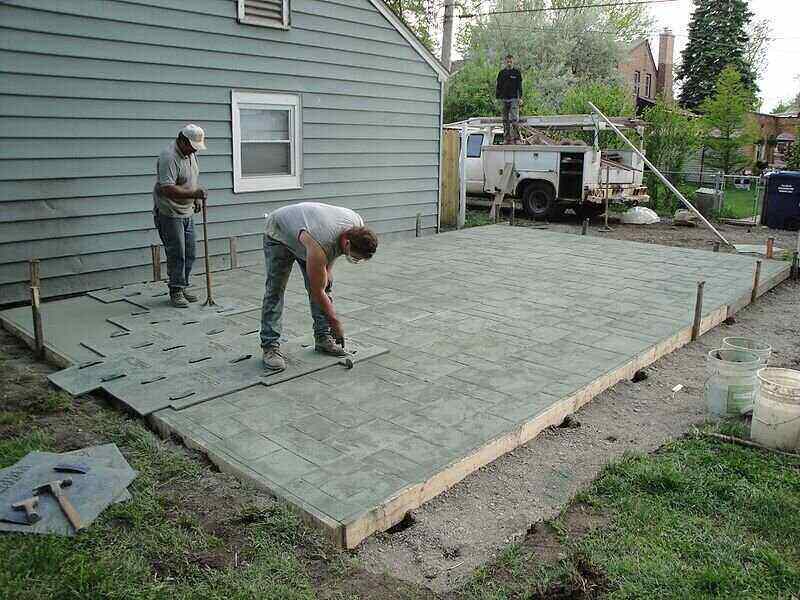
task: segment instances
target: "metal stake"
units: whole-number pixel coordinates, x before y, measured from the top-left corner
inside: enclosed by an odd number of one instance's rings
[[[756,298],[757,298],[759,285],[762,262],[760,259],[756,263],[753,287],[751,297],[751,303],[755,302]]]
[[[800,266],[798,262],[798,258],[800,255],[797,251],[794,251],[793,254],[791,271],[790,272],[793,280],[797,280],[800,279]]]
[[[720,250],[720,243],[719,241],[715,241],[713,247],[713,252],[717,252],[717,254]]]
[[[608,226],[608,221],[609,205],[610,183],[610,169],[607,165],[606,174],[606,184],[604,190],[604,204],[605,208],[604,217],[604,226],[597,231],[604,232],[610,232],[614,230]]]
[[[700,281],[697,285],[696,299],[694,317],[691,336],[691,340],[694,341],[699,337],[702,314],[703,298],[705,281]]]
[[[161,281],[161,264],[160,249],[160,245],[154,243],[151,247],[152,268],[153,274],[153,281],[156,282]]]
[[[207,225],[207,199],[202,200],[203,231],[204,245],[204,256],[207,293],[207,299],[203,306],[217,306],[213,299],[212,292],[211,272],[210,267],[209,249]]]
[[[588,230],[589,224],[589,218],[585,218],[583,221],[582,226],[581,235],[586,235]]]
[[[418,212],[416,216],[415,237],[421,237],[422,229],[422,213]]]

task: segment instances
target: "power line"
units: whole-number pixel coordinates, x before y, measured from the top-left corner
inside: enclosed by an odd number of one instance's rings
[[[556,6],[544,8],[522,9],[499,11],[494,11],[482,13],[466,13],[458,15],[458,18],[469,18],[499,14],[526,13],[534,13],[552,11],[558,11],[579,9],[592,8],[621,7],[662,3],[673,2],[678,0],[637,0],[629,2],[620,2],[578,5],[560,6]]]

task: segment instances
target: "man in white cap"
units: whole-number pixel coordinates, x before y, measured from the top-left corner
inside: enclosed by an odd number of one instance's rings
[[[206,149],[203,129],[193,124],[188,124],[180,130],[175,141],[162,150],[157,160],[157,179],[153,192],[155,225],[165,249],[170,297],[170,303],[177,308],[187,308],[189,302],[196,302],[198,297],[186,292],[196,254],[196,245],[194,229],[194,213],[201,211],[201,202],[207,198],[207,190],[198,185],[199,169],[195,152]]]

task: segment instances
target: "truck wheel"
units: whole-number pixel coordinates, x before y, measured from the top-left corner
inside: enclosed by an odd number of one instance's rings
[[[525,189],[522,195],[522,201],[525,212],[531,218],[536,219],[557,216],[563,212],[556,204],[554,191],[552,187],[544,183],[531,183]]]

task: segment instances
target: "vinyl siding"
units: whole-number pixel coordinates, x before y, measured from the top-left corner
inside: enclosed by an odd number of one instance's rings
[[[357,210],[384,239],[413,235],[417,213],[423,214],[423,228],[430,232],[437,226],[441,86],[436,73],[368,0],[292,0],[292,27],[287,31],[237,23],[235,0],[4,0],[0,9],[0,304],[26,298],[28,258],[40,258],[43,296],[54,296],[147,279],[150,275],[150,245],[158,241],[151,214],[156,156],[185,122],[195,122],[206,130],[208,150],[199,154],[201,184],[209,188],[209,238],[213,269],[228,266],[228,236],[236,236],[241,264],[259,262],[264,213],[295,201],[312,200],[338,204]],[[232,144],[230,90],[300,93],[303,102],[303,189],[233,194],[232,188]]]

